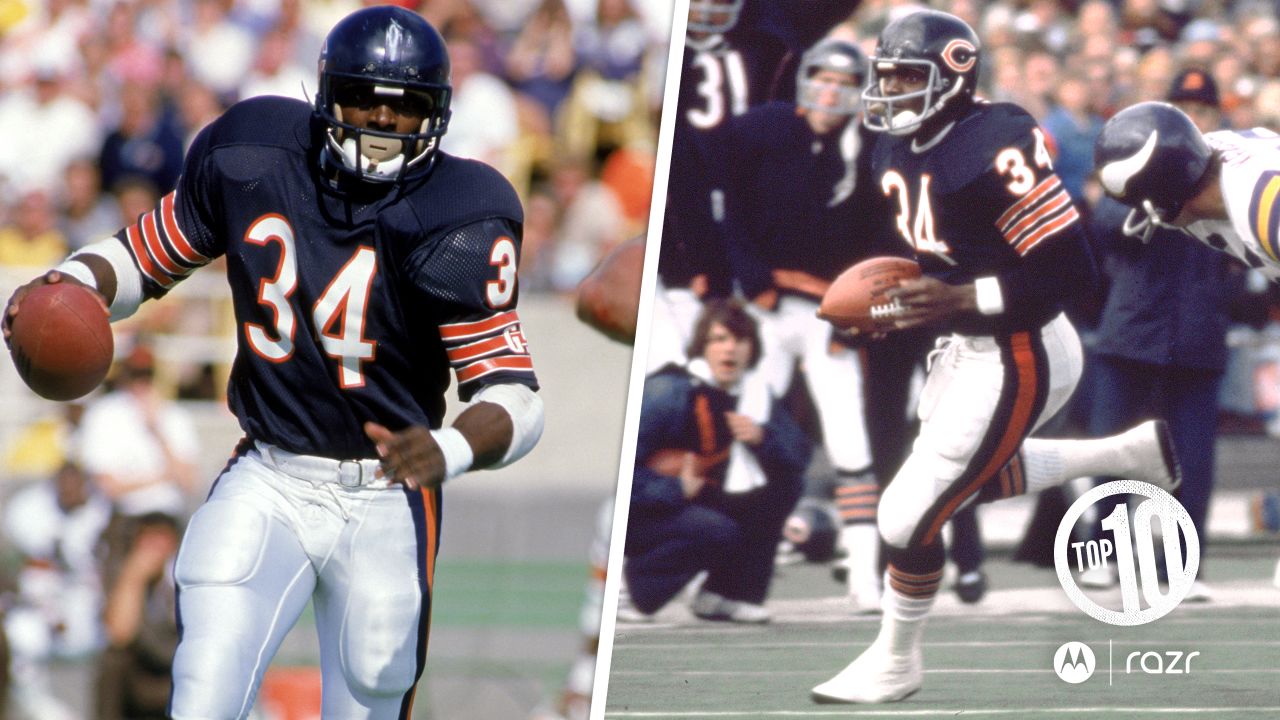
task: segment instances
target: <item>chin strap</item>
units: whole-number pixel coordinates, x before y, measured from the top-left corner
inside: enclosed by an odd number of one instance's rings
[[[1155,208],[1150,199],[1143,199],[1141,209],[1135,208],[1129,211],[1122,226],[1122,232],[1125,236],[1138,238],[1143,243],[1149,243],[1156,229],[1161,228],[1175,230],[1185,235],[1192,236],[1189,232],[1182,227],[1168,224],[1161,219],[1159,210]]]

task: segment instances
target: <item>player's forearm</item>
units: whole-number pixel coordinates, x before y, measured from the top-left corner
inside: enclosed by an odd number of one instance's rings
[[[526,455],[539,440],[543,429],[543,406],[541,398],[528,387],[516,384],[503,384],[485,387],[474,396],[475,403],[460,414],[452,426],[465,438],[473,453],[472,468],[503,467]]]
[[[73,254],[56,269],[94,288],[102,295],[110,310],[113,321],[131,316],[144,299],[144,294],[141,275],[124,245],[116,237],[108,237],[85,247]]]
[[[459,415],[451,427],[460,432],[471,448],[474,458],[471,464],[472,469],[479,469],[491,466],[500,460],[511,443],[513,428],[511,419],[507,412],[493,403],[479,402],[472,405]]]

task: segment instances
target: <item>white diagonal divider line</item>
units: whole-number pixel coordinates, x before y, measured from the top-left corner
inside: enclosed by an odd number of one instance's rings
[[[1140,715],[1189,715],[1196,716],[1226,713],[1280,713],[1279,707],[1226,707],[1218,708],[1196,707],[1081,707],[1064,708],[976,709],[965,708],[922,710],[879,710],[850,708],[845,710],[833,709],[819,709],[764,711],[683,711],[675,712],[653,711],[605,711],[605,718],[656,718],[660,717],[701,718],[756,717],[912,717],[1000,716],[1057,715],[1095,716],[1103,714]]]

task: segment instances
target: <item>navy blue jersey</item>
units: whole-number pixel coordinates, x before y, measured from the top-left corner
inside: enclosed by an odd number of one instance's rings
[[[732,289],[732,277],[723,233],[725,169],[727,165],[725,130],[730,119],[770,100],[783,78],[789,83],[788,98],[794,97],[794,65],[786,62],[787,57],[796,57],[841,19],[850,15],[857,3],[850,0],[823,0],[794,7],[792,3],[761,0],[746,0],[737,24],[726,33],[697,39],[687,38],[683,55],[659,270],[667,285],[684,287],[695,275],[706,277],[711,295],[727,295]]]
[[[900,244],[884,242],[889,223],[883,195],[871,180],[871,150],[878,136],[854,121],[825,135],[817,135],[793,103],[774,102],[753,109],[729,125],[726,229],[735,275],[748,298],[771,289],[819,299],[830,281],[843,270],[865,257],[903,252]]]
[[[198,136],[189,151],[177,190],[116,236],[133,252],[148,297],[158,297],[195,267],[225,256],[237,327],[238,352],[230,378],[229,403],[248,436],[295,452],[336,458],[373,457],[376,450],[361,428],[366,420],[399,430],[411,424],[440,427],[451,366],[456,374],[462,401],[490,383],[537,384],[517,313],[516,271],[522,231],[522,210],[513,189],[493,168],[440,153],[428,175],[402,185],[362,183],[339,187],[320,176],[321,129],[307,104],[280,98],[259,98],[236,104]]]
[[[1054,171],[1043,133],[1030,115],[1014,104],[978,102],[939,140],[919,151],[915,137],[886,137],[876,146],[874,180],[888,200],[896,234],[913,249],[925,273],[953,284],[969,283],[980,277],[998,276],[1006,312],[967,325],[963,330],[981,333],[1038,328],[1062,310],[1070,295],[1092,284],[1094,273],[1077,210]]]

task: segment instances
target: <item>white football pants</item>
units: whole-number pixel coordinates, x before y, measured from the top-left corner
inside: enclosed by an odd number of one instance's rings
[[[248,715],[268,664],[309,600],[314,600],[323,682],[323,719],[408,718],[415,684],[424,666],[430,615],[431,585],[439,537],[440,491],[412,491],[371,477],[377,461],[344,462],[288,454],[260,445],[233,461],[190,521],[176,561],[180,639],[175,658],[171,716],[178,719],[241,719]]]
[[[908,459],[881,496],[878,518],[881,534],[888,544],[902,549],[932,543],[950,515],[965,504],[1014,457],[1026,437],[1065,405],[1079,381],[1082,369],[1082,351],[1077,333],[1064,315],[1060,315],[1036,332],[1022,332],[1000,338],[951,335],[933,360],[917,409],[921,428]]]

